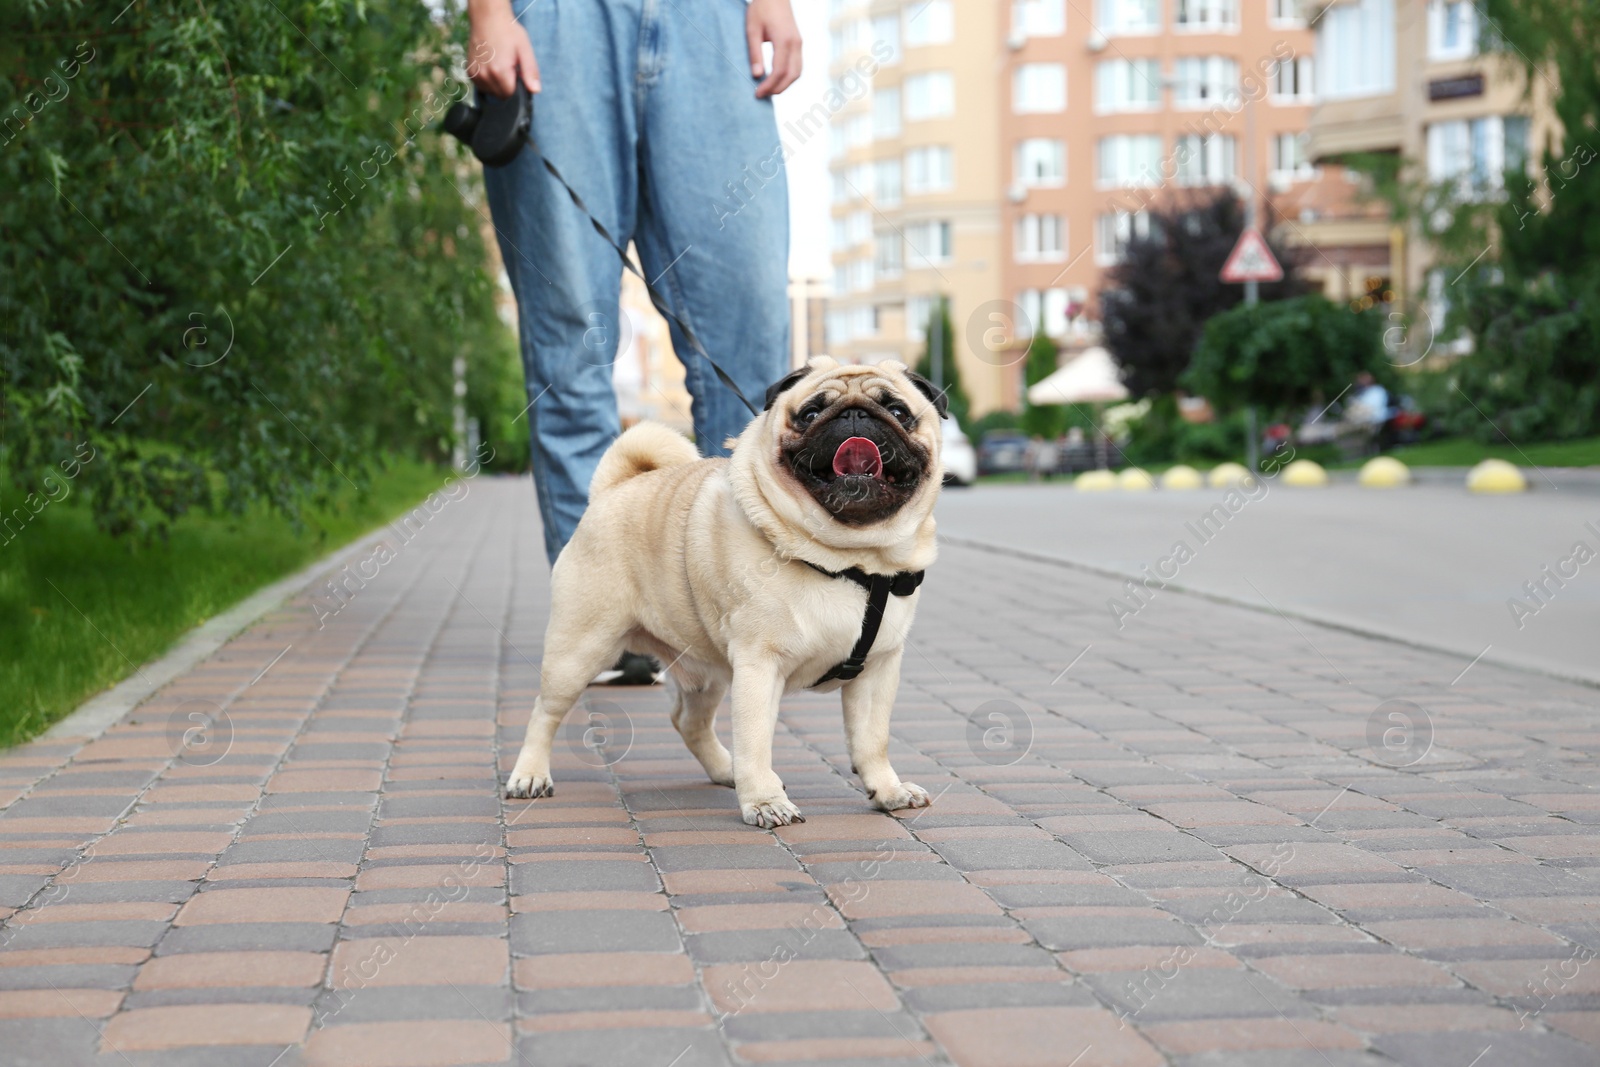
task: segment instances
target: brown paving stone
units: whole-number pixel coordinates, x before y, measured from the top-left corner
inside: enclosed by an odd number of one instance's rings
[[[218,1003],[141,1008],[125,1011],[112,1017],[102,1032],[106,1052],[150,1051],[199,1046],[268,1045],[294,1045],[302,1040],[313,1016],[310,1007],[278,1004],[222,1004]]]
[[[1535,959],[1495,960],[1454,963],[1450,967],[1464,979],[1480,989],[1498,996],[1515,997],[1534,995],[1600,995],[1600,966],[1585,963],[1570,950],[1557,956]]]
[[[386,1022],[333,1025],[318,1029],[307,1041],[303,1061],[306,1067],[454,1067],[465,1064],[501,1063],[513,1057],[510,1030],[507,1024],[478,1019],[460,1020],[440,1019],[432,1020],[395,1020]]]
[[[347,888],[317,887],[273,887],[269,888],[228,888],[199,893],[190,899],[177,914],[174,924],[180,926],[232,923],[267,923],[274,922],[329,923],[338,922],[350,893]]]
[[[1441,968],[1422,960],[1398,954],[1353,953],[1300,955],[1252,959],[1253,966],[1291,987],[1298,989],[1334,989],[1376,987],[1446,986],[1455,984],[1450,974]]]
[[[1569,1012],[1546,1012],[1539,1017],[1546,1025],[1567,1034],[1589,1045],[1600,1047],[1600,1011],[1573,1011]]]
[[[1387,941],[1407,948],[1420,949],[1452,948],[1474,946],[1539,945],[1555,947],[1564,944],[1559,938],[1535,926],[1499,919],[1423,919],[1365,923],[1363,928]]]
[[[336,769],[288,769],[280,771],[268,781],[265,790],[268,794],[318,792],[359,792],[376,791],[381,787],[382,773],[379,769],[340,768]]]
[[[911,835],[898,821],[884,814],[862,813],[841,814],[824,812],[807,814],[807,822],[785,825],[773,831],[778,839],[789,844],[829,841],[880,841],[909,840]]]
[[[454,859],[471,859],[485,862],[503,858],[506,853],[502,846],[476,843],[470,845],[460,844],[425,844],[394,846],[380,846],[367,848],[364,859],[370,863],[385,860],[431,858]]]
[[[0,990],[0,1019],[51,1018],[106,1018],[115,1013],[125,995],[121,991],[75,988],[53,988],[34,990]]]
[[[791,960],[776,968],[769,978],[760,964],[717,964],[703,968],[702,981],[716,1007],[722,1011],[766,1012],[895,1010],[900,1006],[895,992],[875,966],[866,962],[827,960]]]
[[[996,915],[1002,910],[982,890],[965,882],[879,879],[868,882],[828,886],[828,893],[842,913],[849,919],[937,914]]]
[[[890,973],[890,981],[902,988],[913,988],[948,985],[979,985],[1049,982],[1072,983],[1072,976],[1055,967],[1045,966],[979,966],[925,967],[904,968]]]
[[[1331,884],[1308,886],[1300,890],[1303,894],[1329,907],[1342,910],[1407,907],[1426,908],[1459,907],[1480,908],[1480,903],[1470,896],[1444,887],[1420,882],[1399,883]]]
[[[460,985],[496,985],[504,981],[509,963],[509,950],[506,942],[497,938],[457,936],[419,936],[411,938],[383,937],[340,942],[333,950],[330,984],[337,989],[373,986],[439,985],[445,983]]]
[[[1208,934],[1216,944],[1223,946],[1278,944],[1336,943],[1371,942],[1371,938],[1355,927],[1321,923],[1228,923],[1207,929]]]
[[[1176,1055],[1198,1054],[1203,1052],[1309,1048],[1319,1050],[1359,1049],[1365,1044],[1355,1033],[1333,1024],[1311,1019],[1294,1020],[1281,1019],[1243,1018],[1174,1022],[1145,1026],[1144,1031],[1151,1040]]]
[[[363,891],[385,889],[414,888],[453,888],[458,886],[481,887],[502,887],[505,883],[505,869],[499,862],[477,862],[475,857],[472,861],[452,864],[439,864],[371,867],[361,871],[356,880],[356,888]]]
[[[113,833],[95,844],[94,851],[97,858],[128,855],[199,854],[219,854],[233,842],[233,834],[226,832],[141,831],[136,833],[126,832]]]
[[[933,1062],[930,1057],[938,1050],[933,1042],[902,1037],[878,1037],[830,1038],[819,1037],[796,1040],[744,1042],[738,1045],[738,1056],[748,1063],[776,1063],[804,1061],[905,1059]]]
[[[1114,1014],[1101,1008],[1039,1007],[962,1010],[932,1014],[924,1020],[929,1031],[959,1067],[1061,1067],[1084,1055],[1083,1067],[1092,1062],[1097,1067],[1161,1067],[1166,1059],[1132,1028],[1123,1028]]]
[[[29,949],[0,951],[0,968],[49,965],[84,964],[138,964],[150,956],[150,949],[134,946],[65,946],[48,949]]]
[[[327,965],[327,956],[321,953],[290,951],[252,951],[248,952],[209,952],[181,953],[153,958],[144,964],[134,981],[134,990],[273,986],[290,987],[314,986],[320,983]]]
[[[231,864],[215,867],[207,875],[207,881],[217,881],[273,879],[350,879],[355,877],[358,869],[356,864],[324,861],[255,863]]]
[[[687,845],[745,845],[752,841],[748,830],[709,831],[704,830],[680,831],[646,832],[643,836],[643,844],[650,848]]]
[[[405,903],[369,904],[351,908],[344,913],[343,922],[346,926],[356,927],[391,924],[413,927],[422,922],[489,923],[503,924],[507,917],[507,910],[502,904],[476,903],[465,901],[436,900]]]
[[[507,843],[513,847],[542,846],[609,845],[636,846],[640,844],[639,834],[629,827],[590,826],[586,827],[540,828],[516,829],[507,833]]]

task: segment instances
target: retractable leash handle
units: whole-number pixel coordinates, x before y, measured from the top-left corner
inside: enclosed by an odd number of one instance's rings
[[[462,141],[486,167],[502,167],[514,161],[525,145],[533,147],[544,168],[565,191],[572,202],[586,217],[594,229],[618,254],[624,267],[641,280],[653,305],[664,317],[677,326],[693,351],[709,365],[718,378],[744,405],[754,417],[760,413],[731,377],[708,353],[691,326],[673,310],[644,273],[629,256],[625,248],[587,207],[581,196],[538,147],[531,135],[533,96],[519,79],[510,97],[500,98],[478,90],[476,107],[458,101],[447,113],[443,121],[444,130]]]

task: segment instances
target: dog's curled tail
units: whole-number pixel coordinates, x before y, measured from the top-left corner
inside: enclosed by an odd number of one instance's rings
[[[638,475],[660,469],[696,462],[701,458],[694,445],[684,436],[664,425],[648,421],[640,423],[623,432],[601,457],[590,486],[590,497],[597,496]]]

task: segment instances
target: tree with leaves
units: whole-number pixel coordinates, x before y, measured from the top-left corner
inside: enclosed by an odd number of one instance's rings
[[[933,356],[936,339],[941,357],[940,373],[942,385],[949,402],[949,414],[962,427],[967,426],[970,413],[970,402],[962,385],[959,368],[955,358],[953,335],[947,298],[939,297],[930,311],[925,331],[924,353],[913,370],[934,381]]]
[[[1067,412],[1062,404],[1037,405],[1027,400],[1025,391],[1021,424],[1025,433],[1052,441],[1062,435],[1067,424]],[[1048,377],[1058,369],[1059,350],[1054,341],[1041,329],[1036,331],[1029,344],[1024,363],[1024,377],[1026,385],[1030,387]]]
[[[1109,270],[1099,298],[1106,345],[1122,369],[1124,382],[1134,397],[1156,396],[1175,390],[1207,320],[1243,301],[1243,286],[1221,282],[1219,274],[1245,225],[1244,207],[1231,192],[1223,191],[1200,200],[1186,199],[1150,212],[1149,234],[1129,240],[1122,260]],[[1286,272],[1282,282],[1261,285],[1262,300],[1276,300],[1297,294],[1302,288],[1294,273],[1295,259],[1287,249],[1269,239],[1268,244]]]

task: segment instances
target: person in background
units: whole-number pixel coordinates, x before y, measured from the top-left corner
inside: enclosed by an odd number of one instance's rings
[[[757,398],[789,369],[788,208],[784,161],[771,99],[800,77],[802,41],[788,0],[521,0],[468,0],[471,56],[487,56],[468,70],[481,90],[505,98],[519,82],[535,95],[531,146],[507,166],[485,169],[485,184],[502,257],[516,299],[534,478],[547,555],[552,565],[579,523],[596,463],[621,430],[611,372],[618,353],[621,262],[538,159],[541,152],[577,190],[589,209],[621,243],[633,242],[645,274],[747,397]],[[724,441],[742,432],[750,413],[671,323],[673,347],[685,369],[697,445],[703,456],[725,455]],[[653,660],[629,654],[619,666],[622,685],[654,681]]]

